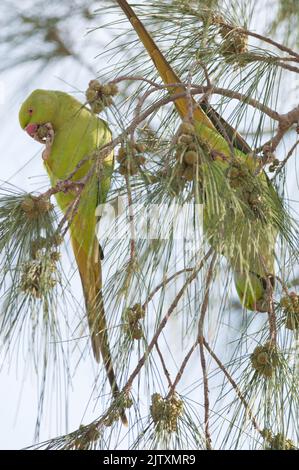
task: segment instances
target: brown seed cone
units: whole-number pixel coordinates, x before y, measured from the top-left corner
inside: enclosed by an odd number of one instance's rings
[[[135,146],[136,151],[139,153],[144,153],[146,149],[144,144],[140,143],[135,143],[134,148]]]
[[[102,87],[102,86],[98,80],[91,80],[89,83],[89,89],[92,89],[98,92],[99,91],[101,91]]]
[[[188,150],[184,155],[184,163],[191,166],[195,165],[199,160],[199,156],[197,152],[190,150]]]
[[[102,86],[102,90],[101,90],[103,95],[110,96],[111,94],[111,88],[109,84],[106,84]]]
[[[187,144],[191,144],[193,142],[193,138],[192,135],[187,134],[183,134],[179,136],[178,143],[180,144],[182,143]]]
[[[104,103],[100,100],[98,100],[93,103],[91,103],[91,108],[93,113],[98,114],[103,111],[104,107],[105,107]]]
[[[96,100],[98,95],[97,91],[93,89],[89,88],[88,88],[85,94],[86,98],[88,102],[92,102]]]
[[[180,127],[179,130],[180,134],[185,134],[194,135],[195,131],[195,128],[191,123],[187,122],[183,122]]]
[[[117,155],[117,160],[119,163],[123,163],[126,159],[127,157],[127,153],[124,147],[120,147],[120,148]]]
[[[124,176],[128,174],[128,170],[127,166],[123,165],[120,165],[118,170],[120,174]]]
[[[114,83],[109,83],[110,88],[110,92],[111,96],[114,96],[118,94],[119,90],[118,91],[118,86]]]

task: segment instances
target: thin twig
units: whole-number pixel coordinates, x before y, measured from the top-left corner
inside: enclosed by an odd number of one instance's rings
[[[292,146],[284,160],[281,162],[276,172],[275,173],[275,177],[280,173],[285,166],[289,159],[290,159],[299,143],[299,140],[297,140],[293,146]]]
[[[176,376],[172,386],[167,396],[168,399],[174,392],[179,382],[183,375],[186,366],[192,354],[199,344],[200,350],[201,364],[203,373],[204,391],[205,413],[205,429],[206,441],[207,449],[211,449],[211,438],[209,430],[209,398],[208,383],[205,359],[204,355],[202,337],[203,339],[203,326],[205,315],[208,305],[209,293],[209,289],[212,278],[214,265],[217,255],[215,252],[210,264],[207,277],[205,288],[205,293],[201,309],[198,330],[199,330],[197,339],[188,352],[185,357]]]
[[[166,286],[166,284],[167,284],[180,275],[180,274],[188,272],[193,272],[195,268],[194,267],[192,268],[185,268],[175,273],[168,278],[164,280],[159,284],[156,287],[149,295],[143,305],[143,308],[144,310],[155,295],[161,288]]]
[[[286,284],[279,276],[275,275],[275,279],[280,283],[283,290],[288,297],[289,295],[289,290]]]
[[[210,347],[207,341],[203,337],[203,342],[204,346],[222,371],[232,386],[241,402],[245,408],[255,430],[257,430],[261,435],[263,438],[263,434],[261,429],[258,424],[256,419],[248,403],[237,384],[234,380],[229,373],[226,368]]]
[[[183,360],[179,370],[171,387],[167,396],[167,398],[170,398],[173,394],[179,382],[182,377],[186,366],[192,354],[197,347],[198,345],[198,341],[196,341],[190,349]]]
[[[261,40],[274,46],[280,50],[289,54],[295,57],[299,60],[299,54],[294,51],[288,47],[281,44],[269,38],[257,33],[248,30],[244,28],[238,28],[239,31],[256,38]]]
[[[155,345],[155,347],[159,356],[162,366],[163,370],[168,382],[170,388],[171,390],[173,386],[172,383],[170,376],[170,374],[166,366],[163,356],[161,352],[157,341]]]
[[[268,306],[267,312],[268,314],[269,329],[270,335],[270,339],[273,344],[276,344],[277,336],[277,331],[276,318],[274,306],[273,295],[273,287],[271,283],[269,275],[267,275],[266,278],[266,299]],[[263,257],[261,256],[260,255],[260,260],[264,270],[266,274],[267,272],[267,266]]]
[[[128,174],[126,174],[125,177],[127,192],[128,201],[129,219],[130,230],[131,234],[130,241],[130,262],[134,264],[135,256],[135,241],[136,237],[134,221],[133,202],[132,196],[131,187]],[[128,161],[128,170],[129,168],[129,159]]]
[[[277,338],[277,331],[276,318],[274,306],[273,295],[273,288],[271,284],[270,280],[267,276],[267,288],[269,300],[268,321],[269,321],[270,341],[274,344],[276,344]]]
[[[206,445],[208,450],[211,450],[212,446],[211,440],[211,436],[209,428],[209,398],[208,377],[204,352],[204,348],[203,341],[204,337],[203,333],[204,321],[208,305],[209,300],[209,296],[210,286],[213,276],[213,270],[215,262],[217,257],[216,251],[213,255],[209,268],[206,280],[205,287],[205,292],[200,314],[199,322],[198,327],[198,335],[197,340],[199,345],[200,353],[200,357],[203,376],[204,396],[204,406],[205,416],[204,420],[205,430]]]

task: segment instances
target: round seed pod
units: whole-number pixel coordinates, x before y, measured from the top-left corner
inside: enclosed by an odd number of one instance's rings
[[[229,178],[232,179],[239,178],[240,176],[240,170],[238,168],[234,167],[229,170]]]
[[[136,323],[132,329],[131,331],[132,337],[134,340],[138,340],[142,339],[143,335],[143,331],[141,325],[138,323]]]
[[[61,235],[57,234],[56,234],[52,237],[51,242],[52,244],[56,246],[58,246],[62,244],[64,240],[64,239]]]
[[[184,155],[184,162],[188,165],[194,165],[199,162],[199,157],[197,152],[190,150],[188,150]]]
[[[187,122],[183,122],[180,127],[179,132],[182,134],[188,134],[193,135],[195,132],[195,128],[191,123]]]
[[[50,255],[51,260],[54,262],[58,262],[60,260],[61,256],[61,254],[59,252],[55,251],[53,251]]]
[[[136,151],[139,153],[144,153],[146,149],[144,144],[140,143],[135,143],[134,148],[135,146]]]
[[[230,187],[234,189],[238,189],[236,188],[240,187],[240,183],[239,179],[235,178],[237,179],[233,179],[229,180]]]
[[[100,433],[98,429],[94,426],[87,431],[87,432],[86,436],[89,442],[91,441],[93,442],[97,441],[100,437]]]
[[[89,88],[94,90],[98,92],[101,91],[102,87],[102,86],[98,80],[91,80],[89,83]]]
[[[126,165],[120,165],[118,170],[121,175],[124,176],[128,174],[128,169]]]
[[[113,423],[117,421],[120,417],[120,413],[118,409],[112,409],[109,414],[105,419],[103,422],[103,424],[107,427],[109,427],[113,425]]]
[[[113,83],[109,83],[110,88],[110,92],[111,96],[113,96],[117,95],[119,91],[118,88],[117,84]]]
[[[145,310],[141,304],[136,304],[133,306],[133,310],[135,313],[136,317],[138,320],[144,318],[145,314]]]
[[[241,178],[245,178],[249,176],[250,172],[248,168],[243,164],[239,169],[239,173]]]
[[[188,145],[188,149],[186,150],[194,151],[198,153],[199,148],[197,144],[194,142],[193,142]]]
[[[35,202],[33,198],[29,196],[22,201],[20,205],[22,210],[27,213],[31,213],[34,211],[35,207]]]
[[[120,149],[118,151],[117,157],[117,161],[120,163],[124,162],[124,161],[127,157],[127,153],[125,148],[124,147],[120,147]]]
[[[52,209],[53,209],[53,205],[51,203],[49,199],[40,198],[36,200],[36,206],[39,213],[42,214],[47,212]]]
[[[134,310],[131,308],[129,307],[125,309],[122,316],[123,316],[124,324],[131,324],[136,322],[136,316]]]
[[[88,102],[92,102],[96,100],[98,95],[97,91],[93,90],[95,89],[88,88],[85,94],[85,95]]]
[[[189,144],[193,142],[193,138],[192,135],[187,134],[183,134],[179,136],[178,142],[179,144],[183,143],[185,144]]]
[[[105,107],[102,101],[100,100],[99,100],[95,101],[95,102],[91,104],[91,108],[93,113],[98,114],[103,111],[104,107]]]
[[[292,440],[287,438],[284,434],[280,433],[279,433],[272,437],[270,441],[270,449],[273,450],[296,450],[296,446]]]
[[[111,88],[109,84],[106,84],[102,86],[102,90],[101,90],[103,95],[107,95],[107,96],[111,95]]]
[[[271,377],[275,369],[279,364],[279,353],[276,347],[271,343],[269,342],[264,345],[256,347],[250,357],[252,366],[258,374],[268,378]]]
[[[49,199],[39,198],[28,196],[21,202],[21,206],[22,210],[26,213],[28,217],[32,219],[37,218],[42,214],[46,213],[47,212],[53,208],[53,206],[50,202]]]
[[[270,168],[274,169],[272,171],[276,171],[274,170],[278,168],[280,164],[280,160],[276,158],[275,158],[272,162],[270,166],[269,167],[269,172],[270,170],[271,172]]]
[[[280,303],[281,308],[287,313],[294,313],[295,309],[294,308],[293,302],[291,296],[286,296],[281,298]]]

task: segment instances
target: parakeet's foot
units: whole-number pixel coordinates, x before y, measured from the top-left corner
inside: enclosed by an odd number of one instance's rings
[[[59,192],[68,193],[66,192],[72,191],[76,193],[79,193],[82,189],[86,183],[83,179],[81,180],[74,181],[70,179],[71,180],[60,180],[56,182],[56,187]]]
[[[43,160],[47,160],[49,158],[52,146],[54,139],[55,133],[54,135],[54,130],[51,123],[47,123],[42,126],[43,127],[45,131],[47,131],[45,138],[45,142],[46,147],[42,154],[42,156]]]
[[[50,154],[52,145],[54,140],[54,130],[52,124],[50,122],[40,125],[35,123],[31,123],[27,125],[25,129],[28,134],[35,140],[45,145],[46,147],[42,154],[43,160],[47,160]]]

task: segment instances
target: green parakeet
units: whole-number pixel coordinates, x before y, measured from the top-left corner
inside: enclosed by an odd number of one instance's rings
[[[50,148],[47,152],[43,154],[44,164],[53,188],[60,181],[66,179],[74,171],[71,181],[80,182],[88,173],[94,164],[92,157],[93,152],[98,148],[111,141],[111,133],[106,122],[94,115],[81,103],[66,93],[58,91],[38,90],[32,92],[22,105],[19,114],[19,119],[21,126],[32,137],[38,139],[38,129],[42,126],[50,124],[54,132],[54,138]],[[101,251],[96,235],[96,209],[99,203],[104,203],[110,184],[110,180],[114,164],[113,151],[103,161],[100,179],[95,171],[86,183],[81,193],[76,189],[58,192],[55,196],[59,206],[69,221],[72,246],[81,279],[89,324],[93,352],[97,362],[102,357],[114,396],[119,392],[117,385],[109,347],[106,321],[102,294]],[[78,164],[86,157],[90,158],[75,171]],[[122,413],[121,419],[126,423],[126,415]]]
[[[203,188],[204,216],[204,228],[206,236],[212,246],[226,257],[233,268],[236,288],[243,305],[250,310],[265,311],[269,310],[269,299],[274,283],[274,249],[282,212],[282,204],[276,192],[263,171],[259,171],[259,160],[253,156],[249,147],[239,134],[212,108],[205,101],[199,105],[195,100],[183,97],[175,100],[175,106],[183,121],[188,120],[191,102],[193,110],[192,122],[195,128],[195,133],[200,149],[200,171]],[[165,84],[181,84],[180,80],[126,0],[116,0],[127,16],[154,63],[156,68]],[[181,94],[185,89],[179,86],[169,88],[169,93]]]

